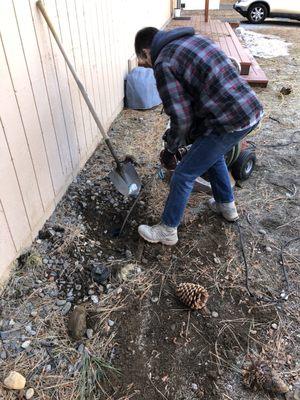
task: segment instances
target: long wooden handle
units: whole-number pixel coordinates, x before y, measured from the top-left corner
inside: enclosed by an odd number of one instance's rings
[[[41,0],[38,0],[36,3],[37,8],[39,9],[43,16],[57,44],[69,68],[85,101],[91,113],[96,124],[104,138],[107,145],[110,151],[119,168],[121,164],[119,160],[103,127],[101,122],[90,100],[84,87],[78,77],[64,50],[64,49],[52,24]]]

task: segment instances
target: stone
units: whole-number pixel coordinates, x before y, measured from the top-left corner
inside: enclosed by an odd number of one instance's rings
[[[24,376],[19,373],[15,371],[11,371],[8,376],[4,379],[4,386],[9,389],[18,390],[23,390],[26,384],[26,380]]]
[[[120,269],[117,274],[117,278],[120,282],[129,280],[134,273],[135,271],[135,264],[127,264]]]
[[[192,383],[191,386],[192,390],[197,391],[198,389],[198,385],[194,383]]]
[[[70,302],[67,302],[64,306],[61,311],[62,315],[66,315],[70,310],[72,305]]]
[[[86,335],[88,339],[92,339],[93,335],[93,329],[87,329],[86,334]]]
[[[277,330],[278,329],[278,325],[275,323],[274,323],[271,325],[272,329]]]
[[[114,326],[115,322],[112,320],[108,319],[108,324],[110,327]]]
[[[34,311],[31,311],[30,315],[32,316],[30,317],[36,317],[38,314],[36,310],[32,310]]]
[[[59,306],[63,306],[68,302],[64,299],[59,299],[56,301],[56,305]]]
[[[294,400],[300,400],[300,387],[298,388],[296,388],[294,392]]]
[[[211,315],[213,316],[211,317],[218,318],[219,314],[215,311],[213,311]]]
[[[78,340],[82,338],[86,332],[87,329],[86,324],[86,312],[84,306],[76,306],[72,313],[70,315],[68,322],[68,330],[69,334],[73,339]]]
[[[23,349],[27,349],[31,344],[31,340],[25,340],[27,341],[23,342],[21,346]]]
[[[270,253],[271,251],[272,253],[272,248],[270,247],[266,247],[266,251]]]
[[[7,354],[5,350],[3,350],[2,352],[1,350],[0,357],[3,361],[4,360],[7,358]]]
[[[221,262],[219,258],[217,257],[214,258],[214,263],[216,264],[220,264]]]
[[[25,396],[26,400],[30,400],[34,395],[34,389],[32,388],[30,388],[26,391]]]
[[[13,329],[15,330],[5,331],[0,331],[0,337],[2,340],[6,340],[10,339],[19,338],[21,337],[21,330],[19,329]]]
[[[264,229],[260,229],[258,232],[263,235],[266,235],[267,233]]]
[[[98,304],[99,302],[98,296],[94,295],[93,296],[92,294],[91,299],[94,304]]]
[[[157,303],[159,300],[159,298],[157,297],[152,297],[151,300],[153,303]]]
[[[81,343],[78,347],[78,349],[77,349],[79,353],[83,353],[85,349],[85,346]]]
[[[104,282],[109,278],[110,274],[111,273],[109,268],[102,264],[95,264],[94,267],[91,272],[92,277],[95,282],[100,284]]]
[[[47,372],[51,372],[52,368],[52,367],[49,363],[47,366],[46,364],[45,371]]]
[[[132,252],[130,250],[126,250],[125,253],[126,258],[130,259],[131,257],[132,259]]]

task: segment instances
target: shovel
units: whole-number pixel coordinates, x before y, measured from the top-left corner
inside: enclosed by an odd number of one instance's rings
[[[135,197],[139,194],[141,187],[141,183],[138,175],[133,165],[130,161],[125,162],[121,162],[117,156],[96,112],[85,90],[66,54],[46,11],[41,1],[40,0],[35,3],[43,16],[70,70],[85,101],[92,115],[94,120],[102,135],[116,163],[116,167],[109,175],[111,181],[119,192],[125,196],[131,196]]]

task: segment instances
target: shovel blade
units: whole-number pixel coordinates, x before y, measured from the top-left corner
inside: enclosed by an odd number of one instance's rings
[[[141,187],[141,183],[138,175],[132,163],[128,162],[122,164],[120,168],[116,168],[110,172],[109,177],[111,181],[116,188],[122,195],[135,197],[139,194]]]

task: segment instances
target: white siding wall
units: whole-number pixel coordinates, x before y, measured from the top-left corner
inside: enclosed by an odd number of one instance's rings
[[[92,153],[101,137],[52,37],[33,0],[0,0],[0,279],[19,252],[32,241],[45,221],[51,214],[70,182]],[[101,118],[106,130],[123,106],[123,79],[127,72],[128,60],[134,52],[133,42],[136,31],[145,26],[162,27],[170,17],[170,0],[45,0],[44,4],[52,21],[71,60]]]

